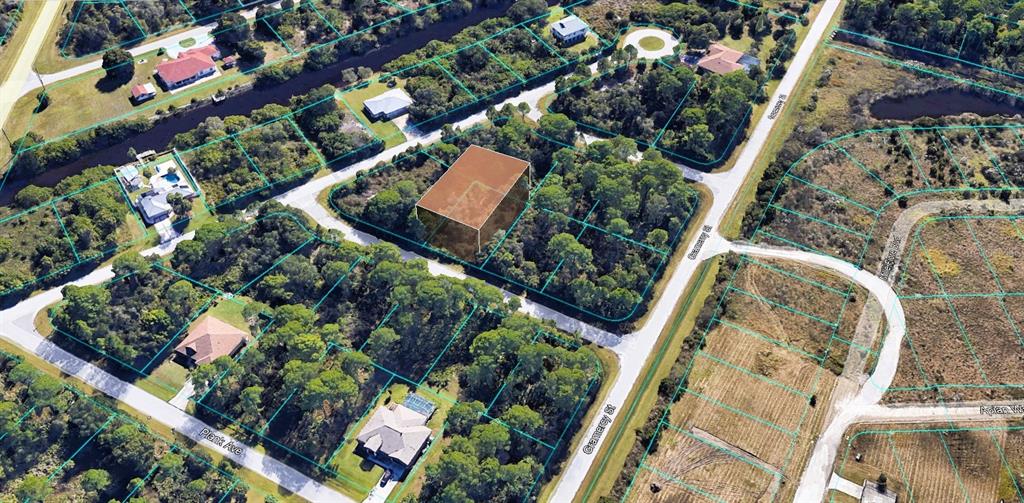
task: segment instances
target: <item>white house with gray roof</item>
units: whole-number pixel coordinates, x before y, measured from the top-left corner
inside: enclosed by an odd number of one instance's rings
[[[573,45],[580,42],[585,38],[589,28],[587,24],[578,17],[573,14],[551,25],[551,33],[558,42],[563,45]]]
[[[432,430],[426,426],[428,416],[396,403],[378,408],[370,418],[357,436],[357,452],[372,462],[392,471],[396,480],[404,475],[405,471],[415,463],[425,446],[432,437]]]
[[[364,111],[367,116],[373,120],[390,120],[407,113],[409,108],[413,102],[412,98],[403,90],[399,88],[395,88],[373,98],[368,99],[364,103]]]

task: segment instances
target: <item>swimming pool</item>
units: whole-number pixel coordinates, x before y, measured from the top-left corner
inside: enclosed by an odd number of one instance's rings
[[[179,183],[180,179],[180,178],[178,174],[174,173],[169,173],[164,175],[161,177],[169,183],[174,184]]]

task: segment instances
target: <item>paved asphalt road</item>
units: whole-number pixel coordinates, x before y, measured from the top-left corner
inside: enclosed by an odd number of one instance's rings
[[[81,380],[96,389],[203,445],[227,457],[278,485],[310,501],[327,503],[332,502],[355,503],[350,498],[315,481],[283,463],[248,446],[213,428],[182,410],[129,383],[122,380],[62,349],[37,333],[34,324],[35,316],[40,310],[62,298],[61,286],[37,294],[0,313],[0,319],[4,320],[0,335],[57,367],[66,374]],[[110,265],[99,269],[71,283],[79,286],[101,283],[114,277]],[[207,439],[202,433],[204,429],[215,432],[225,438],[223,445],[233,443],[241,448],[241,454],[231,452]],[[164,255],[171,253],[178,242],[193,238],[193,232],[167,244],[143,251],[143,255],[159,254]]]
[[[652,309],[644,326],[639,330],[623,337],[616,351],[620,356],[620,372],[604,403],[595,405],[600,407],[613,406],[616,412],[608,415],[613,421],[621,410],[627,396],[637,382],[663,329],[669,321],[674,307],[696,274],[700,263],[728,247],[716,229],[754,167],[755,161],[767,143],[773,126],[786,100],[800,82],[816,48],[826,34],[829,25],[840,4],[840,0],[826,0],[769,103],[770,107],[757,123],[733,167],[727,171],[705,176],[703,182],[711,188],[713,195],[712,205],[700,225],[709,235],[692,260],[689,256],[680,263],[670,277],[663,293]],[[595,439],[591,453],[583,452],[586,441],[574,452],[552,496],[552,501],[572,501],[596,458],[596,454],[610,434],[594,435],[605,415],[597,413],[586,429],[585,439]]]
[[[51,25],[59,15],[61,2],[57,0],[47,0],[32,26],[27,40],[17,55],[4,54],[5,58],[9,57],[18,58],[7,79],[0,86],[0,125],[4,125],[15,103],[24,93],[22,89],[23,85],[33,74],[31,67],[39,52],[43,46]]]
[[[535,303],[524,301],[524,311],[556,321],[561,328],[574,331],[613,350],[620,358],[621,369],[604,403],[620,410],[628,394],[636,383],[663,328],[669,321],[674,305],[696,273],[700,263],[717,254],[730,251],[795,260],[832,269],[864,285],[882,302],[891,328],[883,347],[879,362],[867,385],[846,403],[834,405],[838,413],[819,440],[798,488],[797,501],[819,501],[826,490],[834,456],[843,432],[851,422],[879,416],[886,418],[944,417],[947,408],[910,408],[888,409],[876,404],[894,376],[904,325],[901,306],[886,282],[845,262],[794,250],[771,249],[728,243],[716,230],[767,142],[778,111],[771,111],[760,118],[732,170],[707,175],[684,168],[687,177],[708,185],[713,195],[712,205],[701,224],[708,236],[693,258],[686,258],[672,273],[663,295],[654,305],[643,328],[619,337]],[[205,425],[173,406],[74,357],[34,333],[31,321],[38,309],[59,298],[59,288],[31,298],[2,314],[18,321],[8,337],[68,372],[196,440]],[[325,189],[378,162],[388,160],[412,144],[436,141],[438,133],[412,137],[408,142],[338,172],[311,181],[276,198],[283,203],[305,210],[323,226],[342,230],[350,240],[366,243],[376,240],[345,225],[316,202],[316,196]],[[344,497],[275,460],[247,448],[241,457],[224,452],[245,466],[312,501],[349,501]],[[839,0],[827,0],[770,102],[775,107],[781,107],[797,85],[839,5]],[[579,450],[573,453],[551,501],[572,501],[596,456]],[[539,98],[553,91],[553,83],[508,100],[513,103],[526,102],[536,109]],[[428,261],[433,273],[464,276],[459,270],[435,261]],[[91,273],[83,281],[100,281],[111,272],[106,268]],[[464,127],[486,120],[482,112],[459,122]],[[592,435],[603,415],[598,413],[586,430],[586,439]],[[594,453],[606,437],[598,437]],[[176,43],[166,39],[153,44]],[[186,31],[181,38],[197,35]],[[153,47],[140,46],[142,52]],[[218,448],[203,440],[208,447]]]

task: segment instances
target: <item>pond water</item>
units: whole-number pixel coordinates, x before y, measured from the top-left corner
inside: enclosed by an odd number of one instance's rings
[[[883,98],[874,102],[870,107],[870,112],[873,117],[885,120],[899,120],[908,121],[923,117],[938,117],[958,115],[965,113],[972,113],[983,116],[1024,114],[1024,104],[1012,104],[1005,101],[958,89],[945,89],[919,95],[895,98]]]

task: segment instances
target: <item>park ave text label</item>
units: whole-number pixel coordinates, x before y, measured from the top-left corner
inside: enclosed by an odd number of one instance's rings
[[[203,428],[200,433],[202,437],[218,446],[222,447],[229,452],[236,455],[242,455],[243,451],[242,447],[237,445],[230,441],[225,444],[226,437],[222,435],[218,435],[208,428]]]

